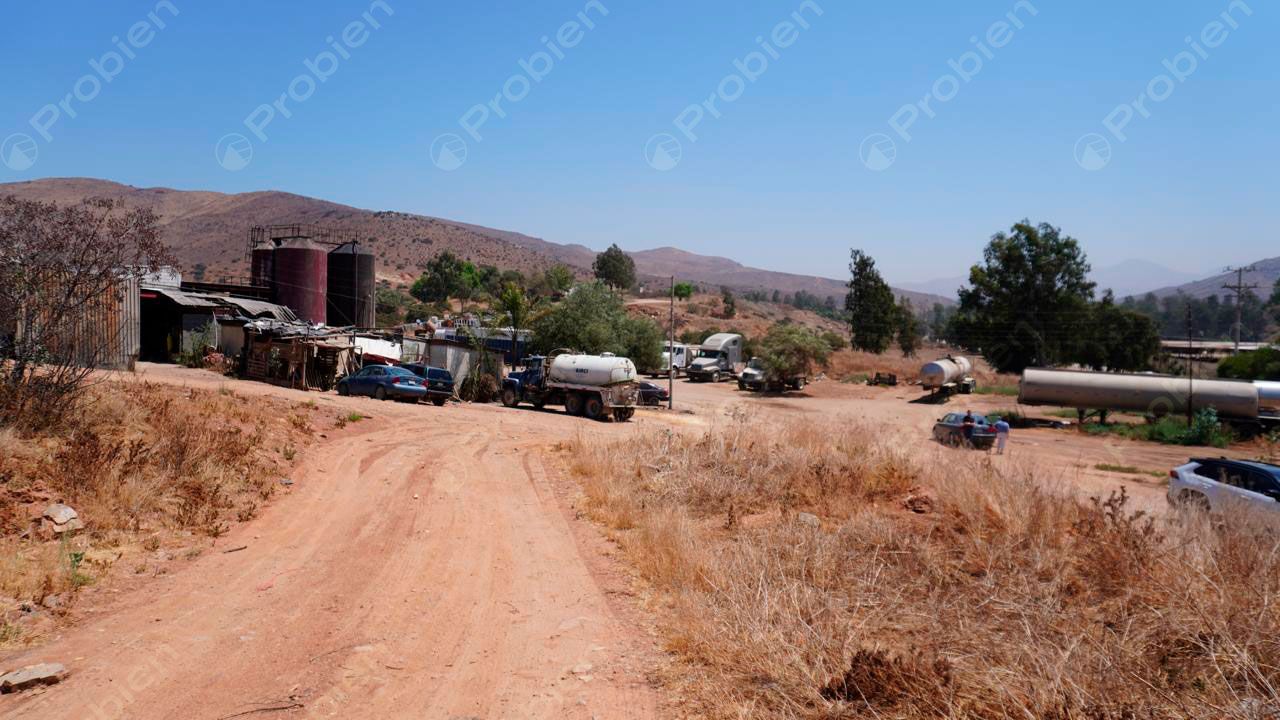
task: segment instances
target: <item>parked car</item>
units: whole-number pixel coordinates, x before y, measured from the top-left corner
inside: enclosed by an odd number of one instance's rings
[[[427,395],[436,406],[443,406],[454,394],[454,379],[450,372],[444,369],[415,363],[409,363],[401,367],[412,372],[422,381],[427,391]]]
[[[655,383],[644,381],[638,382],[639,394],[639,401],[641,405],[652,406],[657,406],[667,401],[670,396],[668,390]]]
[[[965,447],[964,424],[966,413],[949,413],[936,423],[933,430],[934,439],[943,444],[955,447]],[[974,448],[985,450],[991,448],[996,438],[996,434],[992,425],[984,415],[972,415],[974,422],[974,429],[971,442]]]
[[[1246,506],[1273,512],[1280,510],[1280,466],[1263,462],[1230,460],[1226,458],[1194,458],[1187,463],[1171,470],[1167,498],[1171,504],[1205,509],[1218,516],[1225,516]]]
[[[417,401],[427,395],[427,390],[415,374],[403,368],[378,365],[364,367],[358,371],[339,380],[336,387],[338,395],[366,395],[381,400],[391,399]]]

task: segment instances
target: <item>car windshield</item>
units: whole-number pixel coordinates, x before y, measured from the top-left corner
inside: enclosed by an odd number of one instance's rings
[[[748,364],[748,368],[755,370],[764,370],[763,364],[761,360],[757,358],[753,358]]]

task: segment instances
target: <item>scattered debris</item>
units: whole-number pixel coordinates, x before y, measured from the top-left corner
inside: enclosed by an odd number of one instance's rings
[[[98,549],[92,549],[85,552],[81,562],[108,567],[120,559],[122,552],[118,550]]]
[[[243,545],[232,548],[223,551],[223,554],[228,554],[238,552],[247,549],[248,545]]]
[[[903,507],[912,512],[918,514],[927,514],[933,512],[936,502],[932,494],[922,488],[916,488],[912,489],[903,501]]]
[[[0,694],[8,694],[39,686],[55,684],[65,679],[68,673],[62,664],[54,663],[45,663],[26,667],[0,676]]]
[[[801,512],[796,514],[796,522],[802,525],[814,528],[820,527],[820,521],[818,517],[810,513],[805,512]]]

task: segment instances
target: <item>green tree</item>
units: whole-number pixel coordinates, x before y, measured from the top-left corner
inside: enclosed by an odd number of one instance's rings
[[[548,288],[554,293],[561,293],[565,292],[572,287],[575,279],[572,271],[566,266],[562,264],[556,264],[546,270],[544,274],[544,280]]]
[[[722,286],[721,291],[723,310],[723,316],[726,318],[733,318],[736,314],[736,300],[730,288]]]
[[[1256,351],[1244,352],[1220,361],[1217,372],[1219,377],[1230,379],[1280,381],[1280,350],[1273,348],[1263,348]]]
[[[676,284],[674,287],[674,294],[676,298],[685,301],[689,300],[694,293],[694,286],[690,283],[682,282]]]
[[[529,320],[530,305],[524,290],[514,282],[508,282],[502,289],[495,301],[495,307],[500,313],[502,322],[512,329],[512,337],[513,359],[517,365],[520,361],[518,341],[521,331],[527,328]]]
[[[601,282],[580,284],[560,303],[530,322],[534,348],[543,354],[563,347],[593,354],[609,352],[631,359],[641,371],[655,370],[660,366],[663,337],[662,330],[649,318],[628,316],[622,297]]]
[[[473,276],[476,269],[469,263],[465,263],[450,251],[443,251],[429,261],[426,270],[413,284],[410,290],[412,296],[425,303],[439,302],[458,296],[464,285],[463,275],[468,265]]]
[[[851,251],[849,291],[846,296],[845,309],[849,317],[851,344],[855,349],[881,354],[890,346],[897,329],[894,295],[890,287],[883,279],[875,266],[875,261],[861,250],[855,249]]]
[[[830,331],[824,331],[821,336],[833,353],[848,348],[848,343],[842,334]]]
[[[897,321],[897,341],[900,349],[905,357],[915,357],[921,344],[921,325],[915,314],[911,301],[907,298],[903,298],[896,307]]]
[[[995,234],[984,251],[984,264],[972,266],[968,287],[960,289],[960,307],[955,328],[963,345],[980,351],[998,371],[1015,373],[1033,365],[1053,365],[1071,359],[1088,320],[1094,285],[1088,278],[1090,267],[1078,242],[1049,224],[1032,225],[1026,220],[1013,226],[1010,232]]]
[[[636,283],[636,274],[634,260],[614,244],[605,251],[597,255],[593,265],[595,277],[609,286],[617,290],[625,290],[631,288]]]
[[[1136,311],[1115,305],[1113,295],[1108,291],[1101,301],[1090,305],[1088,321],[1074,359],[1080,364],[1096,370],[1108,370],[1114,372],[1129,372],[1148,369],[1152,359],[1161,349],[1159,333],[1154,320]]]
[[[764,366],[767,379],[773,382],[783,382],[794,377],[807,374],[815,366],[826,366],[831,352],[831,346],[821,337],[802,326],[792,323],[778,323],[773,325],[763,339],[759,342],[758,355]]]

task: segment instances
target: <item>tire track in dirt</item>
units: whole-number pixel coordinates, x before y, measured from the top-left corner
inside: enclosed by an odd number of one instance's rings
[[[349,427],[308,453],[294,473],[294,489],[265,508],[257,520],[234,529],[224,542],[249,548],[231,555],[211,552],[117,604],[108,615],[88,619],[45,647],[4,660],[5,667],[56,658],[67,662],[73,676],[44,694],[0,698],[0,718],[213,718],[263,707],[262,703],[283,699],[304,705],[297,713],[306,717],[656,718],[656,701],[627,657],[643,639],[611,613],[606,596],[582,561],[575,538],[546,484],[536,439],[553,437],[543,417],[454,407],[443,410],[386,403],[376,417]],[[342,398],[337,407],[359,410],[368,403]]]

